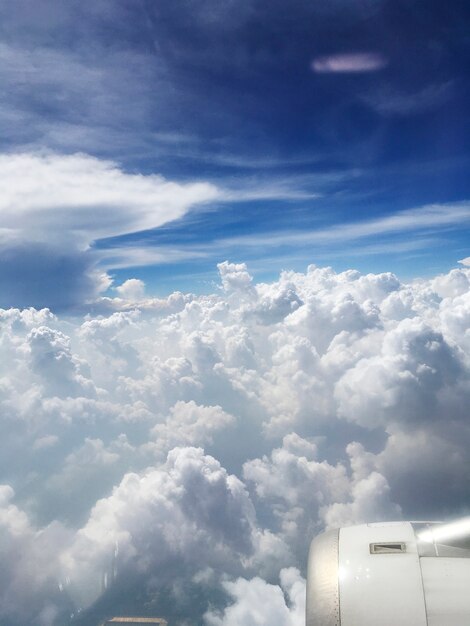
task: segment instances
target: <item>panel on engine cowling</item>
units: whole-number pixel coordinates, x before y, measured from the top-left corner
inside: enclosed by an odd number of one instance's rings
[[[311,543],[308,563],[306,609],[306,626],[340,626],[338,563],[339,557],[339,530],[331,530],[316,537]]]

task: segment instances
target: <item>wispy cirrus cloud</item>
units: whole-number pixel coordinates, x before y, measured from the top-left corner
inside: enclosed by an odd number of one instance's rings
[[[344,53],[318,57],[313,60],[311,66],[312,70],[317,73],[360,73],[377,71],[384,68],[388,63],[388,59],[380,53],[370,52],[358,52],[354,53]]]
[[[435,204],[402,211],[380,218],[351,222],[336,223],[322,228],[299,231],[285,231],[266,234],[251,234],[240,237],[233,237],[224,239],[219,242],[222,247],[229,245],[245,247],[260,246],[266,247],[307,245],[311,244],[320,245],[330,245],[350,241],[362,240],[371,237],[377,237],[419,232],[424,230],[427,235],[434,233],[439,234],[444,228],[450,230],[470,225],[470,200],[457,203]]]
[[[452,97],[456,85],[451,81],[447,81],[443,83],[430,84],[413,91],[405,91],[389,89],[375,90],[363,98],[364,102],[370,106],[380,114],[388,116],[402,116],[424,112],[443,105]]]

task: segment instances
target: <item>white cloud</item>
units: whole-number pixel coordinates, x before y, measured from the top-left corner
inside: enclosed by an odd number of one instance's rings
[[[84,361],[79,359],[71,353],[70,338],[60,332],[44,326],[40,326],[31,330],[27,338],[30,351],[31,369],[43,386],[45,391],[45,395],[55,395],[60,397],[77,396],[96,396],[96,389],[88,375],[88,364]]]
[[[452,395],[452,389],[456,389],[462,376],[467,376],[458,349],[446,341],[441,333],[434,331],[417,318],[403,320],[392,330],[384,335],[380,354],[359,360],[357,364],[346,372],[336,384],[335,395],[338,402],[339,415],[367,427],[373,427],[379,424],[390,425],[398,421],[411,425],[427,420],[439,420],[449,402],[448,394]]]
[[[117,292],[123,299],[133,301],[141,300],[144,298],[145,288],[145,284],[142,280],[133,278],[127,280],[119,286],[118,285],[115,289]]]
[[[199,406],[193,401],[188,402],[178,401],[170,410],[170,414],[164,423],[158,424],[151,429],[150,433],[155,439],[155,443],[149,443],[148,448],[158,455],[165,453],[177,446],[196,446],[212,443],[214,434],[218,431],[223,429],[234,422],[234,417],[223,411],[220,406]]]
[[[401,517],[440,517],[463,510],[469,484],[463,470],[470,440],[468,409],[470,401],[470,269],[463,267],[438,276],[403,284],[392,273],[370,274],[310,266],[306,273],[284,272],[273,282],[256,285],[245,264],[220,263],[221,287],[213,294],[199,296],[174,293],[166,299],[135,301],[129,311],[88,314],[84,319],[57,316],[46,310],[0,311],[0,426],[0,468],[11,485],[0,492],[0,519],[16,558],[4,557],[8,598],[2,619],[19,612],[14,626],[24,626],[34,613],[60,626],[65,614],[91,602],[101,593],[102,575],[106,574],[109,593],[113,558],[118,571],[114,591],[126,599],[138,584],[149,603],[163,583],[159,573],[171,565],[175,588],[168,592],[181,613],[187,583],[208,596],[197,610],[200,618],[214,597],[219,598],[207,617],[220,623],[242,619],[269,620],[269,613],[252,617],[252,607],[236,589],[288,598],[279,610],[286,625],[296,619],[286,585],[268,587],[285,567],[303,565],[311,536],[326,526]],[[217,584],[231,580],[232,599],[225,608]]]
[[[247,267],[245,263],[236,264],[225,262],[218,264],[218,268],[222,283],[222,286],[225,292],[235,291],[244,292],[251,287],[252,279],[247,270]]]
[[[360,53],[347,53],[330,55],[316,58],[312,63],[312,70],[318,73],[359,73],[377,71],[384,68],[387,64],[387,60],[382,54],[369,52],[364,52]]]
[[[394,492],[399,493],[403,508],[413,509],[419,518],[424,519],[431,514],[435,516],[433,502],[438,492],[443,512],[442,517],[448,517],[447,511],[452,510],[451,517],[467,514],[468,510],[468,503],[465,495],[468,491],[468,476],[462,470],[465,465],[470,443],[470,429],[464,419],[459,422],[454,418],[450,418],[428,428],[424,427],[408,432],[398,429],[390,437],[384,450],[377,455],[376,462],[380,471],[387,475],[390,485]],[[439,459],[438,467],[435,459]]]
[[[164,577],[165,567],[176,562],[186,568],[186,575],[190,577],[203,567],[240,569],[239,559],[250,555],[253,551],[253,534],[255,530],[255,513],[244,486],[236,477],[227,473],[214,458],[204,455],[200,448],[175,448],[169,455],[166,464],[158,468],[151,468],[142,475],[127,474],[109,497],[97,502],[86,525],[76,534],[73,544],[62,556],[63,576],[71,580],[70,591],[83,606],[92,602],[100,594],[100,578],[116,545],[120,547],[117,569],[126,568],[148,571],[150,575]]]
[[[116,163],[81,154],[68,155],[32,153],[0,154],[0,224],[1,228],[0,255],[9,271],[0,275],[3,302],[17,302],[21,306],[32,304],[39,306],[48,301],[57,307],[65,307],[95,298],[98,292],[109,286],[110,282],[104,274],[96,269],[101,254],[89,249],[96,240],[153,228],[182,217],[193,206],[216,199],[220,194],[216,187],[206,182],[176,183],[157,175],[138,175],[125,172]]]
[[[390,487],[386,478],[376,470],[376,461],[374,455],[366,452],[361,444],[354,442],[347,446],[352,472],[352,476],[349,502],[335,502],[327,506],[323,512],[323,518],[328,527],[334,528],[373,521],[393,521],[402,517],[401,507],[392,502],[390,496]]]
[[[210,611],[205,614],[205,622],[210,626],[302,626],[305,619],[305,581],[296,568],[282,569],[280,573],[281,586],[266,583],[263,579],[256,577],[250,580],[239,578],[235,581],[225,582],[223,586],[227,594],[232,598],[233,602],[221,613]]]
[[[0,575],[0,618],[2,622],[10,624],[27,624],[40,612],[49,607],[55,614],[63,611],[67,604],[58,592],[56,575],[58,571],[57,557],[69,537],[67,531],[58,524],[53,524],[40,530],[34,528],[26,513],[13,503],[14,491],[9,485],[0,485],[0,556],[2,564]]]
[[[84,249],[97,239],[156,227],[182,216],[195,204],[215,199],[219,193],[215,187],[207,183],[178,184],[156,175],[139,175],[126,173],[115,163],[82,154],[69,155],[20,153],[10,155],[0,155],[0,171],[1,185],[0,216],[2,227],[10,229],[10,237],[14,240],[18,237],[34,241],[53,242],[52,234],[61,235],[61,242],[72,241]]]
[[[439,275],[432,280],[432,288],[440,297],[444,298],[449,297],[453,298],[457,296],[462,296],[469,292],[470,282],[468,271],[460,269],[453,269],[447,274]]]
[[[274,449],[270,456],[245,462],[242,474],[249,485],[253,485],[258,498],[272,509],[275,528],[300,560],[306,549],[305,537],[313,537],[324,524],[335,527],[368,521],[376,521],[402,517],[400,508],[390,500],[390,488],[385,477],[377,471],[375,457],[366,453],[360,444],[350,444],[347,448],[351,470],[343,463],[331,464],[324,460],[320,460],[317,446],[292,433],[284,437],[282,448]]]

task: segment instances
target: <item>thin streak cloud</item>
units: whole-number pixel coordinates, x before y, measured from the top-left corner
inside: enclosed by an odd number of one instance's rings
[[[430,205],[400,212],[383,218],[361,221],[354,223],[344,223],[331,226],[321,229],[304,232],[293,231],[265,236],[256,236],[252,235],[224,240],[224,246],[228,243],[235,245],[274,245],[288,245],[313,243],[318,244],[353,240],[374,236],[402,233],[423,230],[441,229],[445,227],[455,228],[470,222],[470,201],[458,203]]]
[[[365,52],[361,53],[355,53],[337,54],[318,57],[312,61],[312,70],[317,73],[360,73],[377,71],[384,68],[388,64],[388,60],[382,55],[378,53]]]

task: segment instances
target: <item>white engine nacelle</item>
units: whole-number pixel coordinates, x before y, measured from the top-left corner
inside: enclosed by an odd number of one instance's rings
[[[306,626],[470,626],[470,518],[449,524],[402,522],[369,524],[329,531],[316,537],[310,546],[307,581]]]

